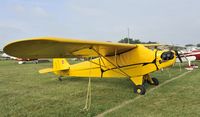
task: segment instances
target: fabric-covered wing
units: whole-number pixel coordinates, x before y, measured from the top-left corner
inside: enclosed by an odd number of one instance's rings
[[[99,56],[99,54],[103,55],[104,56],[109,56],[122,53],[130,50],[136,47],[137,47],[137,45],[129,44],[123,44],[107,42],[88,41],[82,40],[69,39],[61,38],[48,37],[45,37],[41,38],[33,38],[25,40],[18,41],[11,43],[4,47],[3,51],[9,55],[21,58],[61,58],[80,57],[78,56],[85,57],[94,57]]]

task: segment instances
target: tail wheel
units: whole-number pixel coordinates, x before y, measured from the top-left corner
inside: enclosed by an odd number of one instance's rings
[[[159,82],[157,78],[152,78],[153,83],[152,83],[149,81],[147,81],[149,84],[157,86],[158,84],[159,86]]]
[[[138,85],[134,87],[134,92],[138,94],[143,95],[145,94],[146,90],[144,87],[145,86],[139,85]]]
[[[63,80],[61,75],[60,77],[59,75],[58,80],[61,81]]]

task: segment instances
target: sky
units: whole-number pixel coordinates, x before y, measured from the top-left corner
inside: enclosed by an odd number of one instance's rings
[[[116,42],[125,37],[127,37],[128,27],[130,30],[130,37],[134,39],[139,39],[142,41],[155,41],[164,44],[176,44],[180,45],[200,43],[200,1],[198,0],[97,0],[27,0],[0,0],[0,48],[2,48],[8,43],[17,40],[27,38],[47,36],[70,38],[104,41],[109,41]]]

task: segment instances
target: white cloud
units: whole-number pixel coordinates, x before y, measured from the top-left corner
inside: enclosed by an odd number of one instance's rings
[[[10,26],[0,25],[0,48],[4,48],[2,47],[4,46],[9,42],[13,41],[13,40],[18,38],[22,38],[22,36],[26,33],[21,29],[16,27]]]
[[[19,4],[18,4],[14,6],[13,5],[13,10],[18,13],[21,13],[25,11],[26,10],[24,6]]]
[[[97,8],[92,7],[88,7],[80,6],[76,4],[71,4],[73,5],[70,5],[71,10],[75,12],[76,13],[83,15],[92,16],[99,16],[107,14],[101,9],[101,10]]]
[[[13,11],[16,15],[25,16],[23,17],[27,16],[31,17],[30,16],[36,17],[34,16],[43,17],[47,17],[48,15],[47,11],[43,8],[39,6],[27,6],[19,4],[15,4],[15,5],[11,7]]]
[[[145,41],[152,41],[169,42],[173,41],[175,43],[195,43],[199,42],[200,35],[199,31],[200,24],[199,5],[198,7],[199,1],[193,2],[195,1],[182,0],[172,1],[174,0],[164,1],[159,1],[155,0],[151,1],[145,1],[127,0],[126,2],[122,1],[106,0],[97,1],[87,0],[83,1],[79,0],[68,0],[56,2],[57,1],[46,1],[48,0],[41,1],[29,0],[31,1],[17,0],[14,2],[9,2],[9,4],[5,4],[1,3],[0,6],[1,13],[0,18],[0,35],[3,39],[8,38],[28,37],[42,35],[50,35],[66,37],[82,38],[100,40],[105,39],[105,41],[109,40],[116,41],[123,37],[127,36],[127,28],[130,27],[130,37],[142,39],[140,40]],[[5,27],[1,27],[1,23],[5,25]],[[19,32],[24,31],[21,33]]]
[[[40,7],[36,6],[38,7],[33,7],[32,10],[32,12],[36,15],[44,17],[48,16],[48,14],[45,10],[44,8]]]

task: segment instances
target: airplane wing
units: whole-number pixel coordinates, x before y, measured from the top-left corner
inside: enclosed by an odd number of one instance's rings
[[[23,58],[61,58],[80,57],[95,57],[100,55],[98,54],[105,56],[110,56],[123,53],[133,49],[137,47],[137,45],[135,44],[125,44],[117,43],[105,42],[91,41],[81,40],[61,38],[47,37],[43,37],[41,38],[32,38],[24,40],[14,42],[9,44],[4,47],[3,51],[8,54],[16,57]]]
[[[166,48],[175,50],[179,50],[186,49],[186,47],[180,45],[176,45],[170,44],[172,45],[168,44],[164,44],[160,45],[164,48]]]
[[[179,45],[174,45],[170,44],[172,45],[168,44],[143,44],[145,47],[150,48],[155,48],[161,50],[167,49],[168,50],[172,50],[170,49],[175,50],[182,50],[187,48]]]
[[[154,47],[161,46],[163,45],[157,43],[155,44],[142,44],[146,47]]]

